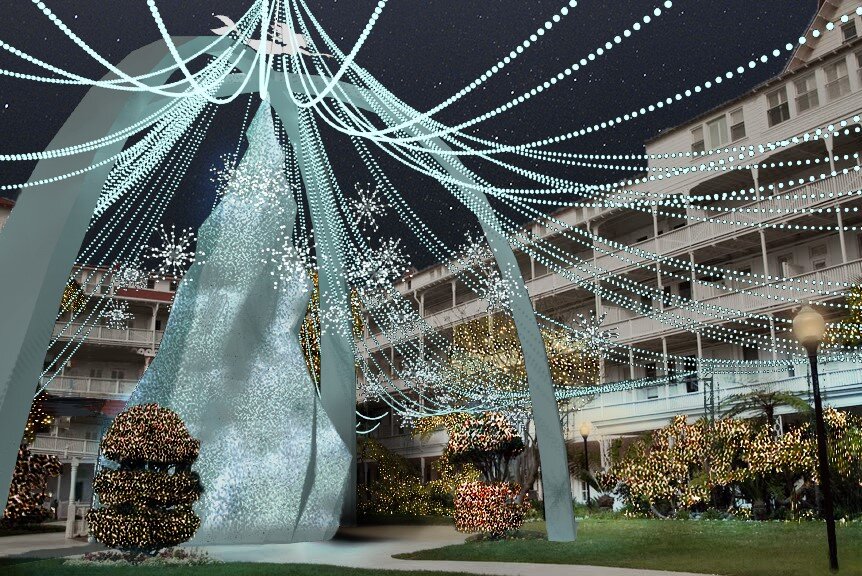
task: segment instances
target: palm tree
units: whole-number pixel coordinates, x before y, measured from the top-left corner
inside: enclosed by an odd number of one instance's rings
[[[794,412],[807,413],[812,409],[807,402],[794,393],[764,388],[757,388],[749,392],[731,395],[724,399],[720,404],[726,407],[723,412],[725,418],[749,417],[769,426],[773,431],[773,436],[777,435],[773,425],[777,409],[784,407],[791,408]]]

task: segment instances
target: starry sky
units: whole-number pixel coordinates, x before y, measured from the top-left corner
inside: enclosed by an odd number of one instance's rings
[[[814,16],[817,0],[728,0],[720,2],[676,0],[672,9],[566,81],[505,114],[471,128],[469,133],[506,143],[530,141],[624,113],[704,81],[796,39]],[[558,11],[565,0],[394,0],[389,2],[356,60],[401,99],[420,110],[427,110],[471,82]],[[448,124],[463,122],[502,103],[559,72],[639,20],[661,2],[642,0],[583,0],[537,44],[495,78],[435,117]],[[43,150],[85,93],[83,88],[30,82],[4,76],[0,78],[0,153],[16,153]],[[160,37],[144,1],[48,0],[47,5],[73,30],[108,60],[116,63],[133,50]],[[783,63],[773,61],[721,86],[620,127],[562,145],[558,150],[589,153],[642,153],[644,139],[728,100],[779,72]],[[106,71],[55,28],[31,1],[7,1],[0,25],[0,39],[47,62],[89,77],[101,77]],[[215,194],[210,170],[235,146],[245,101],[224,108],[164,218],[166,223],[196,227],[206,218]],[[421,218],[457,223],[440,230],[441,236],[455,244],[474,223],[441,188],[394,162],[381,164],[405,197],[412,198]],[[250,0],[162,0],[157,2],[169,31],[175,35],[202,35],[215,26],[214,13],[238,18]],[[313,12],[345,53],[350,50],[376,4],[375,0],[308,0]],[[326,146],[341,186],[348,191],[371,178],[346,138],[323,130]],[[615,174],[591,169],[572,169],[562,172],[542,166],[542,170],[586,182],[614,181]],[[30,163],[5,163],[0,170],[0,184],[25,182],[34,166]],[[468,165],[498,185],[517,184],[510,175],[474,162]],[[4,51],[0,56],[0,68],[38,74],[37,68]],[[407,240],[415,265],[429,264],[432,258]],[[383,231],[390,236],[410,235],[401,223],[393,222]]]

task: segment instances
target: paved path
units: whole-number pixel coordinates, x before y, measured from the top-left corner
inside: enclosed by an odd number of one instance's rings
[[[342,529],[334,540],[326,542],[257,545],[212,546],[202,547],[214,557],[227,562],[244,562],[318,564],[373,569],[386,569],[413,572],[429,571],[458,572],[498,576],[704,576],[689,573],[577,565],[452,561],[401,560],[392,555],[463,543],[466,536],[457,532],[450,526],[371,526],[367,527]],[[97,544],[89,544],[84,539],[66,540],[62,532],[0,537],[0,557],[46,558],[79,555],[92,550],[105,549]]]
[[[701,576],[688,573],[620,568],[572,565],[489,562],[405,560],[392,558],[392,555],[463,543],[466,536],[457,532],[450,526],[377,526],[341,530],[335,540],[326,542],[260,545],[210,546],[204,548],[214,557],[227,561],[316,564],[363,568],[411,571],[436,571],[459,572],[499,576]]]
[[[49,532],[45,533],[0,537],[0,557],[49,558],[82,554],[91,550],[105,549],[97,544],[90,544],[84,539],[66,540],[64,532]]]

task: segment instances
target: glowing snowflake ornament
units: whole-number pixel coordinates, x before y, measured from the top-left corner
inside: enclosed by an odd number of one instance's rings
[[[111,277],[111,283],[114,289],[130,289],[137,290],[146,289],[149,276],[145,271],[133,265],[122,263],[117,269]]]
[[[101,311],[100,316],[107,327],[114,329],[126,329],[129,323],[135,316],[129,311],[128,302],[120,300],[111,300],[104,310]]]
[[[356,283],[361,290],[384,289],[402,277],[409,268],[409,259],[400,245],[401,239],[386,239],[379,248],[367,250],[364,254],[358,255],[358,260],[350,275],[352,281]]]
[[[162,245],[158,247],[151,247],[149,257],[159,262],[152,274],[161,279],[172,278],[178,278],[184,275],[186,270],[195,261],[195,252],[190,249],[195,239],[195,233],[190,229],[184,229],[178,233],[173,224],[168,231],[162,224],[160,230]]]
[[[385,213],[386,207],[385,203],[379,198],[379,190],[376,188],[364,187],[356,183],[357,198],[349,200],[348,209],[351,217],[359,228],[365,233],[369,228],[376,233],[379,229],[377,219]]]
[[[294,288],[298,285],[305,285],[308,291],[308,283],[303,281],[308,279],[315,270],[314,259],[309,246],[303,242],[294,246],[291,230],[286,226],[282,226],[282,235],[277,248],[265,248],[261,263],[266,264],[272,264],[273,268],[270,273],[274,276],[273,285],[274,289]]]

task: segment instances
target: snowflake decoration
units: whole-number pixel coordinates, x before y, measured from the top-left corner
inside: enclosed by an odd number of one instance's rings
[[[386,205],[379,197],[379,192],[378,188],[363,187],[357,183],[356,188],[358,198],[350,199],[348,205],[348,211],[351,217],[363,232],[366,232],[369,228],[375,232],[379,230],[377,219],[385,213],[386,209]]]
[[[405,274],[409,267],[409,260],[400,245],[401,239],[388,239],[383,242],[378,249],[370,249],[360,255],[356,267],[350,275],[352,280],[358,284],[361,289],[370,290],[386,288]]]
[[[372,401],[379,399],[385,393],[385,385],[383,381],[383,375],[372,373],[368,370],[363,370],[363,377],[358,383],[358,390],[361,396],[364,396],[367,400]]]
[[[149,276],[146,272],[140,269],[135,266],[124,263],[122,263],[113,274],[111,278],[111,282],[114,289],[124,288],[137,290],[146,289]]]
[[[487,310],[508,311],[511,309],[511,298],[509,284],[500,274],[495,268],[488,276],[481,281],[478,289],[479,297],[487,302]]]
[[[473,235],[470,231],[465,234],[466,239],[465,243],[461,245],[459,251],[462,255],[461,263],[465,269],[472,269],[476,270],[481,274],[487,276],[494,270],[493,257],[493,253],[484,237],[480,235]]]
[[[168,230],[162,225],[160,230],[162,245],[158,247],[151,247],[149,257],[158,261],[157,267],[153,270],[153,274],[160,279],[181,277],[189,266],[194,262],[195,254],[190,248],[195,239],[194,232],[190,229],[184,229],[178,234],[174,225]]]
[[[412,333],[422,329],[422,320],[409,301],[394,290],[395,294],[389,294],[381,291],[371,292],[360,292],[364,308],[369,311],[374,322],[386,331],[396,331],[400,333]]]
[[[222,155],[223,169],[211,168],[211,180],[215,185],[219,197],[233,196],[253,198],[259,207],[264,207],[280,206],[283,200],[283,196],[289,185],[285,179],[280,164],[268,158],[262,161],[236,164],[236,157],[232,154]]]
[[[321,308],[319,312],[320,331],[321,335],[326,334],[331,332],[335,332],[343,336],[347,336],[352,338],[352,312],[339,307],[334,306],[325,309]]]
[[[273,283],[273,289],[287,289],[299,285],[303,286],[305,292],[309,290],[307,280],[315,269],[313,258],[310,247],[306,244],[294,245],[288,226],[282,225],[282,232],[288,231],[282,235],[279,248],[264,248],[262,263],[272,265],[271,274],[274,278]]]
[[[417,385],[421,389],[433,388],[445,384],[447,379],[443,374],[443,370],[432,367],[428,361],[418,359],[414,359],[406,362],[401,372],[402,378]]]
[[[589,316],[578,313],[575,319],[576,329],[584,339],[588,340],[590,344],[597,346],[601,348],[606,347],[608,341],[615,339],[619,336],[616,328],[605,329],[602,326],[606,316],[604,313],[597,317],[594,312],[590,311]]]
[[[101,311],[100,316],[107,327],[114,329],[126,329],[129,323],[135,316],[129,311],[127,302],[119,300],[111,300],[104,310]]]

